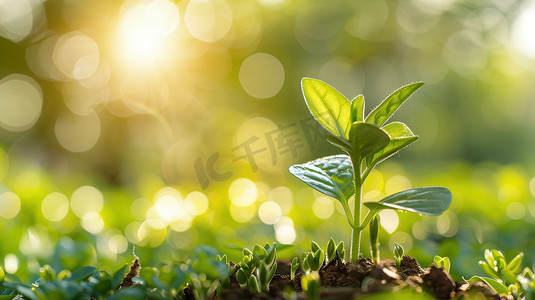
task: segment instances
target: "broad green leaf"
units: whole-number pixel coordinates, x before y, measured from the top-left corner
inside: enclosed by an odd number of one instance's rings
[[[114,289],[118,287],[121,282],[126,274],[128,270],[128,264],[125,264],[123,267],[116,271],[113,275],[112,282],[112,286]]]
[[[365,104],[364,95],[360,94],[351,101],[351,123],[356,122],[364,122],[364,116]]]
[[[354,194],[353,171],[350,157],[346,155],[329,156],[308,162],[304,164],[299,164],[290,166],[289,171],[295,176],[311,187],[324,194],[332,197],[346,204],[350,196]]]
[[[84,266],[86,267],[82,267],[72,272],[70,279],[76,281],[81,281],[85,280],[95,273],[97,270],[98,269],[92,266]]]
[[[486,277],[474,276],[467,281],[470,283],[474,283],[480,281],[485,283],[490,287],[497,293],[500,294],[507,294],[508,292],[507,287],[500,281],[490,278]]]
[[[452,197],[451,193],[446,187],[424,187],[422,188],[415,188],[396,193],[385,198],[377,202],[366,202],[363,204],[370,209],[370,214],[373,218],[373,215],[383,209],[394,209],[417,213],[426,215],[435,216],[442,214],[450,205]]]
[[[302,78],[302,90],[306,104],[314,118],[325,128],[333,134],[337,136],[347,138],[351,124],[350,119],[351,110],[349,100],[333,87],[322,81],[310,78]]]
[[[421,82],[415,82],[402,87],[398,89],[391,94],[385,99],[376,107],[372,111],[366,118],[365,122],[381,126],[387,122],[388,120],[407,99],[420,87],[425,83]]]
[[[389,143],[382,149],[376,153],[368,159],[368,166],[374,166],[388,158],[417,140],[419,137],[413,134],[411,130],[404,123],[398,122],[392,122],[381,128],[387,132],[390,137]]]
[[[356,122],[352,124],[350,134],[349,140],[352,146],[352,154],[361,159],[376,153],[382,149],[389,144],[390,138],[388,134],[384,130],[373,124],[366,123],[362,122]]]

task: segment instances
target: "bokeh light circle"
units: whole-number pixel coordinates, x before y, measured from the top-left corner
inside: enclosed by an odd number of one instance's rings
[[[256,201],[258,194],[258,190],[254,182],[248,179],[244,178],[239,178],[232,182],[228,190],[228,194],[231,201],[233,205],[240,207],[247,207],[251,205]]]
[[[281,208],[276,202],[272,201],[267,201],[263,203],[259,207],[258,211],[258,215],[261,221],[266,224],[273,224],[280,218],[282,213]]]
[[[243,88],[250,96],[261,99],[270,98],[276,95],[281,89],[284,83],[285,73],[282,63],[278,59],[271,55],[266,53],[255,53],[244,60],[240,68],[239,75],[240,84]]]
[[[94,187],[90,186],[83,186],[73,192],[70,202],[72,211],[77,217],[82,218],[89,212],[100,213],[104,205],[104,199],[102,194],[99,190]]]
[[[33,8],[29,1],[25,0],[3,0],[0,4],[0,36],[1,36],[14,42],[18,42],[22,40],[31,33],[33,27],[34,21]]]
[[[21,206],[21,201],[18,195],[12,192],[6,192],[1,194],[0,195],[0,217],[2,217],[6,219],[11,219],[15,217],[16,217],[20,210]]]
[[[63,220],[67,214],[69,210],[69,202],[68,198],[63,194],[58,192],[54,192],[47,195],[43,200],[41,204],[41,210],[44,217],[48,220],[53,222],[57,222]]]
[[[43,98],[42,92],[38,83],[28,76],[20,74],[12,74],[0,80],[0,126],[10,131],[23,131],[32,127],[38,119],[41,113]]]
[[[215,42],[225,37],[232,25],[232,11],[228,5],[224,0],[214,0],[210,1],[200,0],[193,0],[188,4],[184,18],[187,29],[197,39],[207,42]]]
[[[55,129],[56,138],[61,145],[66,149],[72,152],[84,152],[90,150],[96,144],[100,137],[101,132],[101,128],[99,116],[94,112],[86,116],[81,116],[68,113],[59,116],[56,122]]]

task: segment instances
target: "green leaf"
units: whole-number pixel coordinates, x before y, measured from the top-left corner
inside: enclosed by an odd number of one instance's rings
[[[351,123],[356,122],[364,122],[364,116],[365,104],[364,95],[360,94],[351,101]]]
[[[448,274],[450,269],[451,263],[449,257],[443,257],[436,255],[434,258],[434,262],[437,267],[440,268],[444,268]]]
[[[415,188],[396,193],[385,198],[377,202],[366,202],[363,204],[370,209],[370,215],[371,217],[383,209],[391,209],[402,210],[426,215],[435,216],[442,214],[450,205],[452,197],[451,193],[446,187],[424,187],[420,188]]]
[[[349,140],[352,146],[352,154],[360,160],[361,159],[376,153],[382,149],[389,144],[390,138],[386,131],[373,124],[366,123],[362,122],[356,122],[352,124],[349,137]]]
[[[352,147],[348,140],[344,137],[345,138],[338,137],[328,132],[327,131],[326,136],[327,141],[336,146],[345,152],[349,154],[352,152]]]
[[[317,242],[313,241],[311,243],[311,248],[312,252],[315,252],[319,250],[320,248],[321,250],[321,248]]]
[[[95,273],[97,270],[98,269],[92,266],[85,266],[73,271],[70,279],[76,281],[81,281],[85,280]]]
[[[517,273],[521,266],[522,261],[524,256],[523,252],[520,252],[519,254],[508,263],[506,268],[514,273]]]
[[[484,282],[485,283],[495,291],[496,293],[501,294],[507,294],[508,292],[507,287],[500,281],[490,278],[486,277],[474,276],[467,281],[470,283],[474,283],[480,281]]]
[[[271,247],[264,261],[267,266],[271,266],[276,260],[276,251],[277,251],[275,247]]]
[[[421,82],[415,82],[402,87],[398,89],[391,94],[385,99],[376,107],[372,111],[366,118],[366,123],[370,123],[379,126],[381,126],[387,122],[388,120],[407,99],[419,88],[425,83]]]
[[[236,278],[238,282],[240,285],[244,285],[247,284],[248,276],[244,270],[242,269],[238,269],[236,273]]]
[[[327,260],[329,260],[329,261],[335,256],[336,246],[333,238],[331,237],[329,241],[328,240],[327,249]]]
[[[261,260],[263,260],[268,254],[267,250],[263,247],[257,244],[256,244],[253,249],[253,252],[256,257],[257,257]]]
[[[346,204],[348,200],[354,193],[353,170],[350,157],[346,155],[334,155],[311,161],[304,164],[297,164],[289,167],[289,171],[295,176],[311,187],[324,194],[332,197]]]
[[[256,277],[252,275],[248,278],[247,284],[248,283],[249,288],[253,291],[260,292],[260,288],[259,283]]]
[[[126,274],[128,270],[128,264],[125,264],[125,265],[114,273],[112,279],[112,287],[113,289],[117,288]]]
[[[479,261],[478,263],[482,270],[490,276],[496,279],[499,279],[500,277],[498,273],[486,262],[482,261]]]
[[[268,276],[268,283],[271,282],[271,281],[273,278],[277,268],[277,262],[274,262],[274,263],[269,271]]]
[[[268,282],[268,269],[266,265],[264,264],[260,264],[257,269],[258,275],[258,280],[261,286],[265,286]]]
[[[309,78],[303,78],[301,83],[302,85],[302,90],[306,104],[314,118],[326,129],[334,135],[347,138],[351,124],[350,119],[351,110],[349,101],[343,95],[330,85],[320,80]]]
[[[390,157],[402,149],[406,147],[416,141],[419,137],[413,134],[411,130],[404,123],[398,122],[392,122],[381,128],[389,134],[390,140],[388,144],[383,148],[368,159],[368,166],[374,166]]]
[[[0,268],[0,283],[4,281],[5,277],[5,273],[1,267]]]

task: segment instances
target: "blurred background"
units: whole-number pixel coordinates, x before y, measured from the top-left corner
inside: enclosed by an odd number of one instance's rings
[[[368,112],[397,87],[418,80],[426,83],[398,112],[394,119],[407,123],[420,140],[383,164],[367,179],[364,200],[375,200],[410,187],[442,185],[454,192],[451,208],[440,217],[425,217],[391,211],[382,212],[381,247],[383,257],[390,258],[394,241],[401,244],[426,267],[436,254],[452,258],[454,278],[482,274],[477,264],[486,248],[501,248],[509,259],[523,250],[527,267],[535,261],[535,138],[535,83],[535,1],[415,0],[400,1],[238,0],[149,1],[95,0],[0,0],[0,267],[25,279],[47,262],[60,270],[90,264],[113,270],[133,258],[132,246],[144,266],[170,260],[185,260],[196,245],[210,244],[236,261],[240,247],[269,242],[296,245],[280,252],[279,257],[290,257],[310,248],[311,239],[325,246],[330,236],[349,244],[350,230],[339,202],[314,191],[288,174],[289,165],[341,152],[324,140],[324,131],[309,115],[300,91],[301,77],[319,78],[331,84],[350,99],[362,93],[366,98]],[[370,255],[366,231],[363,252]]]

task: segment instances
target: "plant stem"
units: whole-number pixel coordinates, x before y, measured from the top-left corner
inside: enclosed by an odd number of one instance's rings
[[[361,234],[363,229],[360,228],[361,222],[362,200],[362,188],[361,171],[361,167],[360,158],[356,157],[350,156],[352,161],[354,174],[354,186],[355,190],[353,227],[352,232],[351,244],[350,259],[351,262],[356,263],[359,257],[360,249]]]

